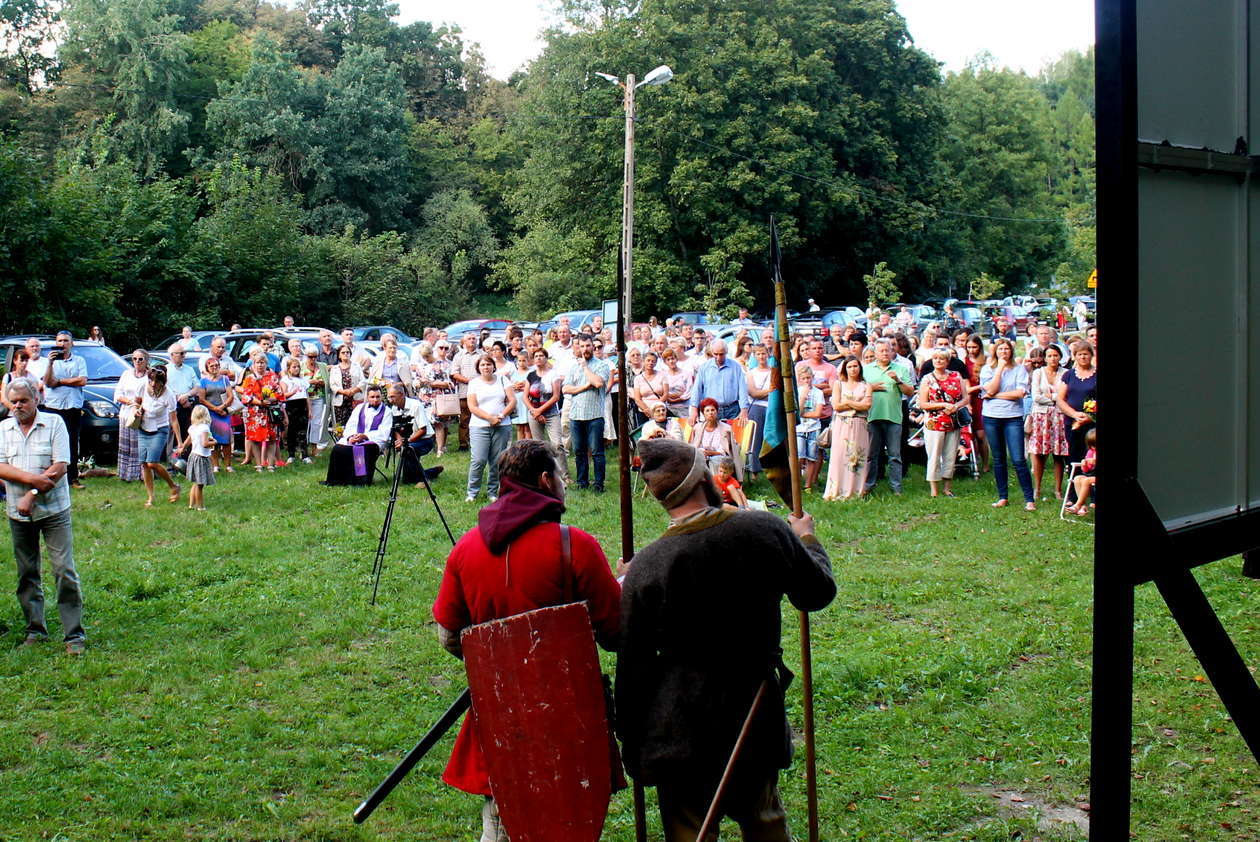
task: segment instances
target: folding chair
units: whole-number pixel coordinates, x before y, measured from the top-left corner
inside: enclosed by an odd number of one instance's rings
[[[751,419],[741,420],[737,418],[726,422],[731,426],[737,450],[735,461],[742,471],[747,471],[747,462],[752,442],[755,436],[756,422]],[[742,476],[738,479],[743,480]]]
[[[1093,522],[1089,520],[1085,520],[1080,516],[1074,514],[1072,518],[1066,517],[1066,512],[1068,505],[1070,499],[1074,493],[1073,479],[1077,476],[1082,466],[1082,462],[1072,462],[1062,498],[1059,516],[1061,520],[1093,526]],[[1079,507],[1080,501],[1076,501]]]

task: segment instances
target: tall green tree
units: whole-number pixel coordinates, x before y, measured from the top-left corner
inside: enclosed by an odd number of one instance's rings
[[[274,40],[264,35],[255,40],[249,66],[238,83],[221,85],[222,95],[209,104],[206,111],[206,132],[212,157],[223,163],[237,157],[247,165],[279,176],[291,190],[303,194],[324,176],[324,156],[317,124],[323,113],[325,101],[325,81],[317,75],[294,66],[292,57],[282,52]]]
[[[1048,281],[1063,254],[1067,228],[1049,185],[1054,160],[1049,105],[1033,80],[1025,74],[995,67],[983,59],[960,72],[948,75],[943,90],[948,129],[941,147],[941,158],[953,178],[953,188],[944,198],[962,214],[950,217],[958,245],[956,271],[959,278],[970,279],[985,272],[1000,280],[1006,288],[1017,291]]]
[[[327,100],[316,126],[317,143],[322,150],[322,167],[307,199],[312,208],[310,226],[317,232],[341,231],[348,223],[374,234],[384,230],[406,230],[412,227],[404,214],[411,196],[410,163],[406,149],[410,127],[404,88],[396,66],[389,63],[381,47],[350,46],[328,81]]]
[[[523,231],[508,247],[524,260],[540,260],[502,280],[512,286],[520,274],[539,275],[555,268],[530,242],[529,232],[540,227],[583,244],[590,305],[612,288],[620,229],[622,133],[620,94],[592,72],[644,73],[657,63],[669,63],[677,75],[666,87],[639,90],[635,295],[647,310],[665,310],[689,299],[708,262],[730,272],[767,304],[767,217],[779,217],[788,277],[796,294],[859,290],[859,271],[925,225],[925,191],[932,189],[940,116],[934,91],[940,80],[934,61],[911,45],[904,21],[887,0],[785,0],[772,6],[748,0],[696,4],[687,0],[643,0],[642,4],[568,3],[569,28],[548,33],[548,46],[523,84],[524,101],[517,135],[529,150],[511,198]],[[559,251],[569,261],[574,248]]]
[[[65,7],[66,39],[60,54],[67,63],[77,65],[85,84],[97,86],[112,96],[112,108],[102,119],[118,142],[115,148],[147,178],[161,174],[169,160],[185,147],[189,115],[178,103],[178,95],[189,74],[187,63],[188,36],[180,31],[180,17],[172,12],[168,0],[76,0]]]

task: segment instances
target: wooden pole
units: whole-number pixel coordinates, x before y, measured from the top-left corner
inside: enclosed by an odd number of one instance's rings
[[[621,556],[626,563],[630,562],[634,553],[630,436],[628,405],[627,358],[626,332],[631,319],[633,230],[634,220],[634,115],[635,77],[630,73],[625,83],[625,136],[622,239],[619,257],[616,338],[619,388],[614,409],[619,426],[618,443],[620,472],[619,481],[621,525]],[[633,806],[636,842],[647,842],[646,801],[643,785],[636,780],[633,785]]]
[[[765,695],[769,681],[763,680],[760,685],[735,743],[711,803],[696,838],[698,842],[704,842],[711,828],[720,818],[719,814],[720,804],[727,788],[736,763],[749,734],[752,723]]]
[[[784,407],[792,508],[794,514],[799,518],[803,514],[800,470],[796,436],[797,414],[797,398],[787,321],[786,295],[777,261],[778,255],[776,248],[776,262],[773,267],[776,304],[776,319],[779,344],[779,369]],[[806,754],[806,775],[809,837],[810,842],[818,842],[819,834],[815,734],[813,699],[811,636],[808,611],[799,611],[799,630],[801,653],[802,709],[804,723]]]

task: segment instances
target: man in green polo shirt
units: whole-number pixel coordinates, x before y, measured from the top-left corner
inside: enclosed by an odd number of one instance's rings
[[[863,376],[872,387],[872,406],[868,413],[868,425],[870,437],[869,463],[864,494],[870,494],[876,482],[878,460],[881,452],[887,451],[887,476],[894,495],[901,495],[903,468],[901,456],[902,398],[913,394],[912,373],[905,365],[894,360],[895,355],[891,340],[882,338],[875,342],[876,363],[863,366]]]

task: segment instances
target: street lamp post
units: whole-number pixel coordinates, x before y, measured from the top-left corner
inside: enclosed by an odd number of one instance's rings
[[[616,340],[618,355],[618,377],[620,385],[615,408],[619,427],[618,439],[620,472],[619,485],[621,508],[621,556],[628,563],[634,555],[629,429],[626,334],[631,317],[634,209],[634,183],[635,93],[638,87],[666,84],[674,75],[669,66],[661,65],[654,69],[639,83],[634,74],[628,74],[624,83],[611,74],[599,73],[595,74],[622,87],[624,91],[625,131],[622,235],[619,257]],[[636,781],[633,788],[636,842],[647,842],[645,793],[642,784]]]

